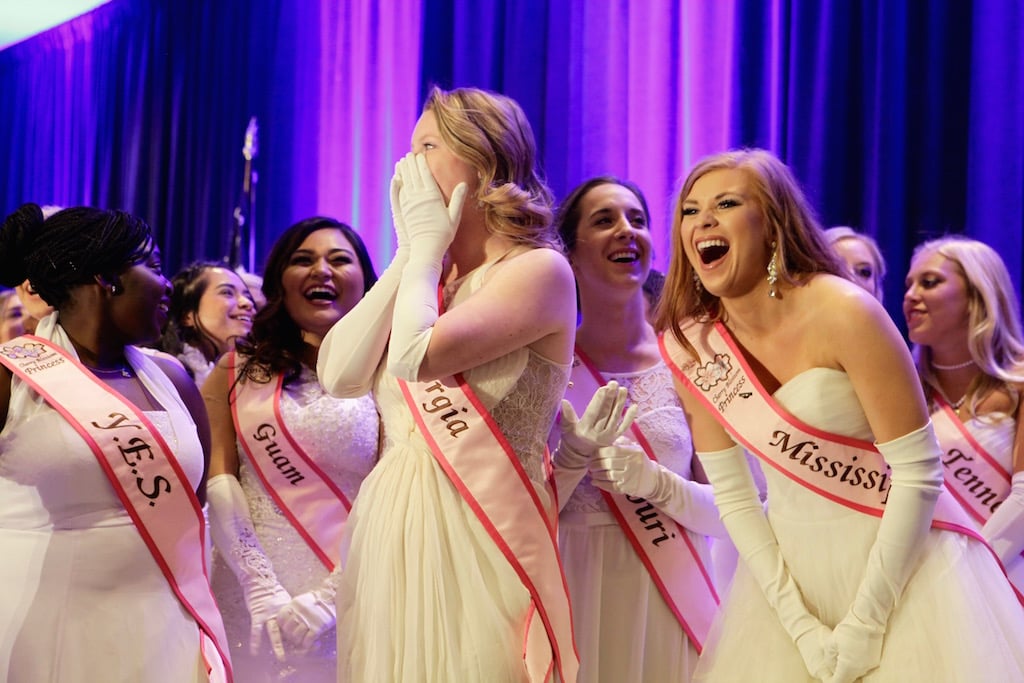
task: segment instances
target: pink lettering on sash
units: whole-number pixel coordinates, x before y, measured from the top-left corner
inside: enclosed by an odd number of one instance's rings
[[[980,529],[1011,491],[1011,474],[989,453],[980,445],[951,407],[937,392],[933,392],[933,398],[940,408],[932,414],[932,420],[939,443],[943,451],[942,462],[946,488],[968,513]],[[1017,561],[1004,568],[1019,597],[1024,601],[1024,562]]]
[[[547,681],[556,665],[562,681],[575,681],[579,664],[573,637],[567,587],[558,555],[555,524],[514,452],[492,417],[462,376],[457,374],[434,382],[399,382],[402,392],[420,431],[437,461],[511,565],[531,595],[532,603],[527,616],[523,645],[525,663],[530,682]]]
[[[339,562],[342,530],[352,504],[345,495],[316,464],[295,440],[288,430],[282,417],[280,404],[284,377],[278,375],[265,383],[252,381],[234,382],[232,389],[232,411],[236,432],[248,462],[260,478],[267,492],[291,524],[328,570],[333,571]],[[232,351],[228,361],[231,377],[237,377],[236,356]]]
[[[162,437],[141,411],[99,380],[66,351],[41,337],[26,335],[0,346],[0,362],[47,401],[49,405],[63,416],[89,446],[175,594],[196,622],[200,632],[201,650],[212,683],[233,681],[222,617],[213,597],[205,570],[205,527],[199,502],[183,471]]]
[[[710,575],[684,528],[644,499],[601,490],[602,494],[616,520],[650,575],[666,603],[700,654],[719,603]],[[573,368],[572,380],[565,396],[581,416],[597,389],[608,382],[578,347],[576,351],[580,363]],[[631,427],[637,442],[651,460],[658,461],[654,450],[635,420]]]
[[[760,384],[722,324],[704,325],[692,322],[681,329],[701,359],[696,361],[668,332],[658,338],[662,356],[675,375],[709,410],[735,439],[762,460],[786,476],[827,499],[863,513],[878,517],[882,516],[890,487],[890,471],[882,456],[869,442],[830,433],[807,425],[788,413]],[[931,526],[960,533],[982,540],[962,508],[947,495],[940,495]]]

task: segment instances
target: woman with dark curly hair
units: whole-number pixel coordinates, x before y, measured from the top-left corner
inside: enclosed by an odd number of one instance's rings
[[[15,681],[65,680],[174,683],[230,680],[226,638],[204,569],[203,484],[208,455],[209,429],[199,392],[182,367],[171,359],[152,358],[135,345],[154,341],[167,318],[170,290],[148,225],[128,213],[79,207],[61,210],[45,220],[38,206],[28,203],[6,219],[0,232],[0,273],[6,285],[28,282],[55,311],[40,320],[34,334],[0,345],[0,501],[0,679]]]
[[[370,396],[339,400],[324,393],[314,373],[322,337],[377,281],[365,246],[355,230],[331,218],[312,217],[285,229],[271,249],[264,274],[265,305],[256,315],[250,335],[236,342],[236,350],[218,361],[202,391],[210,417],[213,436],[210,478],[207,486],[211,509],[211,532],[217,552],[213,572],[213,587],[223,611],[239,681],[277,681],[292,675],[305,683],[335,680],[334,594],[336,589],[340,528],[362,481],[376,460],[379,428],[375,404]]]

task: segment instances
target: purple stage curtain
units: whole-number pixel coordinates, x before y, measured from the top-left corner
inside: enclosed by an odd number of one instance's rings
[[[242,179],[241,140],[250,115],[261,123],[255,227],[257,261],[285,225],[318,212],[351,222],[367,239],[378,268],[385,266],[393,249],[387,194],[393,164],[405,151],[426,88],[470,85],[502,91],[520,101],[534,126],[548,182],[559,197],[588,176],[609,172],[637,181],[651,202],[658,266],[665,266],[673,195],[689,167],[704,154],[736,146],[769,147],[794,168],[825,225],[849,224],[877,237],[890,263],[885,300],[898,321],[904,272],[913,246],[928,236],[961,231],[997,247],[1019,286],[1024,260],[1024,8],[1015,0],[489,0],[246,0],[116,0],[87,15],[0,53],[0,87],[6,103],[0,118],[0,208],[8,212],[24,201],[115,206],[137,212],[155,225],[169,266],[224,254]]]

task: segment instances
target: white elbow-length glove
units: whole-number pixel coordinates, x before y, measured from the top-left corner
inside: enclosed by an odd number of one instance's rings
[[[595,459],[590,464],[591,481],[599,488],[612,492],[645,499],[666,513],[683,526],[698,533],[720,537],[726,536],[725,527],[721,521],[711,486],[688,480],[649,458],[640,446],[620,442],[610,446],[600,448]]]
[[[849,611],[833,632],[838,655],[836,670],[829,683],[851,683],[878,666],[888,622],[906,584],[916,569],[924,540],[930,528],[936,502],[941,492],[943,479],[940,461],[940,450],[930,420],[926,425],[897,439],[875,445],[891,469],[891,486],[876,538],[868,557],[865,572]]]
[[[337,567],[333,572],[329,574],[317,588],[297,595],[277,613],[276,618],[286,642],[299,654],[306,654],[320,636],[336,624],[336,611],[335,598],[341,574]]]
[[[392,261],[366,295],[328,331],[320,346],[317,359],[317,379],[328,393],[337,397],[353,397],[365,395],[371,390],[374,373],[382,358],[390,335],[395,301],[402,273],[408,261],[410,249],[406,232],[399,209],[399,193],[403,184],[397,167],[391,182],[391,209],[396,232],[397,250]]]
[[[256,536],[246,498],[236,477],[230,473],[213,476],[207,483],[207,496],[210,506],[210,528],[214,543],[238,580],[243,592],[243,597],[250,616],[250,652],[257,655],[262,642],[262,635],[265,629],[275,655],[281,662],[286,657],[280,631],[274,618],[281,608],[291,601],[291,596],[280,584]]]
[[[722,520],[734,544],[782,625],[797,647],[807,669],[813,677],[824,680],[834,672],[835,653],[830,644],[831,631],[807,609],[799,589],[786,566],[773,531],[766,518],[743,448],[737,445],[720,451],[697,453],[713,488],[715,500]]]
[[[1024,471],[1013,474],[1010,492],[981,529],[981,534],[989,543],[1004,566],[1008,567],[1018,560],[1024,550]]]
[[[586,473],[590,460],[600,447],[612,445],[631,425],[637,410],[636,404],[624,409],[628,398],[628,390],[613,380],[596,390],[582,416],[577,416],[571,403],[564,398],[561,403],[561,418],[558,424],[560,435],[559,443],[553,455],[554,478],[559,504],[563,506]]]
[[[460,183],[454,188],[448,206],[422,154],[409,154],[400,161],[398,166],[402,181],[399,196],[400,214],[411,245],[409,259],[403,270],[394,310],[391,338],[388,349],[388,370],[398,377],[410,381],[416,381],[429,344],[432,329],[438,318],[437,287],[442,273],[444,256],[457,230],[467,190],[466,183]]]

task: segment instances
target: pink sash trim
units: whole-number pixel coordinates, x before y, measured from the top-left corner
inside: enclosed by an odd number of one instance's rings
[[[699,653],[701,652],[719,603],[711,578],[684,528],[644,499],[600,490],[613,515],[651,577],[669,608]],[[573,367],[573,380],[566,396],[581,415],[594,393],[608,381],[577,346],[576,353],[581,365]],[[652,461],[658,462],[654,450],[635,420],[631,428],[636,441]],[[661,534],[652,539],[654,530]]]
[[[199,502],[186,476],[162,437],[142,412],[98,379],[65,350],[42,337],[25,334],[0,347],[0,362],[35,391],[75,429],[92,451],[172,590],[200,629],[200,649],[212,683],[233,681],[222,617],[212,594],[205,568],[205,526]]]
[[[949,405],[937,392],[933,392],[933,397],[940,409],[931,415],[937,438],[943,450],[943,464],[945,487],[963,507],[980,528],[991,516],[1000,503],[1008,497],[1011,487],[1011,475],[993,456],[980,445]],[[1005,571],[1019,598],[1024,602],[1024,562],[1014,561]]]
[[[555,665],[563,681],[575,681],[579,664],[573,637],[568,592],[558,555],[555,524],[504,435],[468,384],[459,374],[432,382],[398,382],[415,422],[437,461],[508,561],[531,595],[532,602],[525,624],[523,654],[530,681],[546,681]]]
[[[232,350],[228,359],[231,377],[236,379],[232,388],[232,411],[236,432],[248,462],[259,477],[265,489],[294,528],[330,572],[339,563],[342,532],[351,504],[344,494],[316,464],[295,440],[287,428],[281,413],[282,375],[277,375],[273,381],[262,384],[250,381],[243,383],[237,381],[237,357]]]
[[[976,440],[945,400],[935,393],[933,397],[940,409],[931,415],[937,438],[943,449],[943,465],[946,487],[976,522],[983,524],[990,517],[999,503],[1009,495],[1011,484],[1011,474],[995,460]],[[980,486],[981,495],[977,490]]]
[[[870,442],[831,433],[809,426],[787,412],[760,384],[743,356],[722,324],[706,325],[692,322],[681,330],[700,355],[701,361],[693,360],[671,335],[663,333],[659,339],[662,356],[675,375],[707,408],[733,437],[752,453],[787,477],[830,501],[878,518],[883,514],[890,485],[889,466]],[[931,527],[958,532],[984,542],[962,508],[947,495],[939,495]]]

